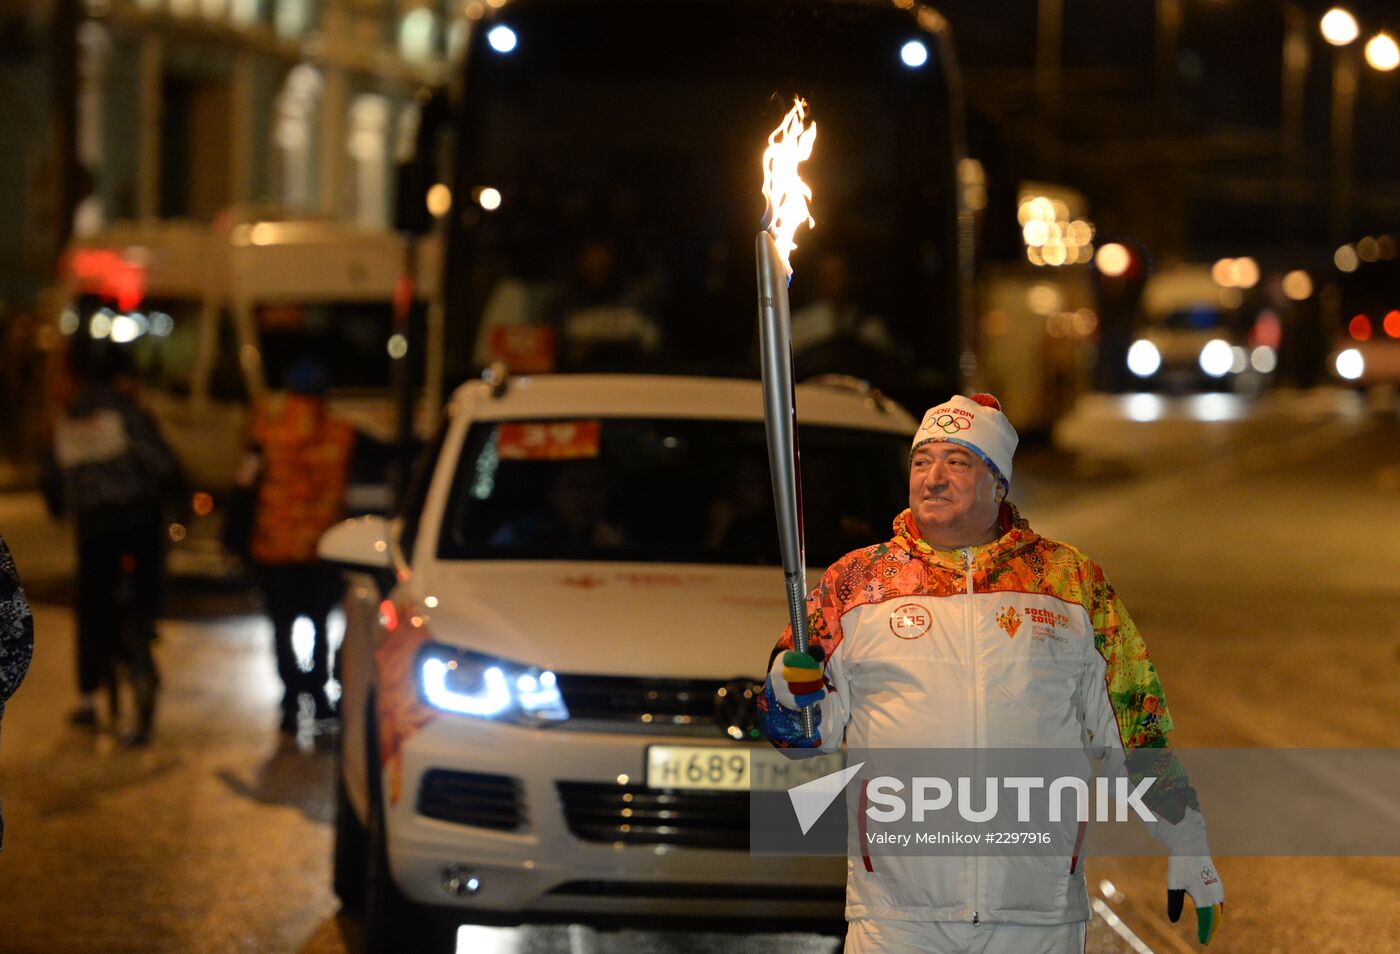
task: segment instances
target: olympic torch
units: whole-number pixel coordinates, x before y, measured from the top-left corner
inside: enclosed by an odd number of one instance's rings
[[[806,652],[809,637],[805,604],[805,556],[799,450],[797,438],[791,327],[787,290],[792,273],[790,254],[796,246],[792,238],[800,224],[815,225],[807,209],[811,191],[797,172],[797,164],[810,157],[816,133],[816,123],[803,127],[807,104],[799,98],[770,138],[763,159],[766,208],[756,242],[760,355],[767,444],[794,649]],[[815,715],[810,705],[801,709],[803,732],[808,739],[815,736]]]

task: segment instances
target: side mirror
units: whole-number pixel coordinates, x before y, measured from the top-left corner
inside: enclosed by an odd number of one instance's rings
[[[348,519],[326,531],[322,536],[318,545],[318,555],[326,562],[342,569],[372,574],[380,583],[381,590],[387,592],[394,579],[394,569],[390,551],[390,523],[382,516],[370,515]]]

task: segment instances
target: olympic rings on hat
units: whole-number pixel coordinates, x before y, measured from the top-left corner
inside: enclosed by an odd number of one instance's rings
[[[947,434],[953,434],[971,427],[972,421],[968,418],[946,413],[937,416],[926,418],[922,426],[924,428],[937,427],[941,429]]]

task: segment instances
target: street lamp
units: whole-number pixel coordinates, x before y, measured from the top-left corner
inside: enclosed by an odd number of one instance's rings
[[[1364,52],[1368,64],[1379,71],[1387,72],[1393,70],[1400,65],[1400,47],[1397,47],[1396,41],[1386,33],[1382,32],[1377,34],[1367,42]]]
[[[1349,233],[1353,191],[1354,118],[1359,80],[1359,58],[1354,49],[1348,49],[1360,36],[1360,28],[1354,16],[1342,7],[1334,7],[1326,12],[1318,23],[1323,39],[1336,48],[1333,64],[1331,127],[1332,158],[1331,179],[1332,199],[1331,230],[1334,241],[1345,241]],[[1391,71],[1400,65],[1400,49],[1393,38],[1380,31],[1365,44],[1365,61],[1379,71]]]
[[[1355,40],[1359,34],[1358,24],[1354,16],[1348,11],[1339,7],[1335,7],[1327,11],[1321,19],[1320,24],[1321,33],[1326,41],[1335,46],[1346,46]]]

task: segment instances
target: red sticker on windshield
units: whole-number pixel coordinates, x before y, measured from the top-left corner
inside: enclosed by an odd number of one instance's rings
[[[501,460],[568,460],[599,457],[601,422],[596,420],[586,421],[574,421],[503,423],[499,425],[497,437],[497,451]]]

